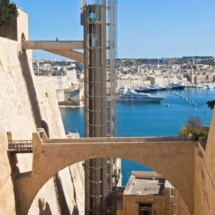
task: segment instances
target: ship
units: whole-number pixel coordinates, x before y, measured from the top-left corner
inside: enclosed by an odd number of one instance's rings
[[[116,100],[119,102],[133,102],[150,103],[158,103],[162,101],[162,100],[166,98],[164,97],[152,95],[148,93],[139,93],[133,90],[128,89],[127,92],[122,93],[118,95]]]

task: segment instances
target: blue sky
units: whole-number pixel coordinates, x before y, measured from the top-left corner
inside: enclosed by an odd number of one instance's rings
[[[149,58],[176,57],[200,55],[210,55],[215,56],[215,15],[214,11],[215,7],[215,0],[118,0],[118,18],[117,29],[118,47],[117,56],[120,58]],[[19,0],[13,0],[18,6],[29,14],[29,36],[31,40],[55,40],[57,36],[61,40],[83,40],[82,26],[80,24],[80,0],[66,0],[62,1],[50,0],[39,0],[35,1]],[[34,54],[34,58],[57,58],[56,56],[37,50]]]

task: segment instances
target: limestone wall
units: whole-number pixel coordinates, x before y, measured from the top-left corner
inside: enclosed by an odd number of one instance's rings
[[[211,173],[209,172],[210,170],[206,165],[204,159],[199,151],[200,150],[196,150],[196,154],[195,159],[196,163],[195,172],[195,190],[194,203],[195,209],[194,214],[197,215],[207,214],[208,215],[214,215],[215,213],[215,208],[214,204],[215,200],[214,178],[211,178]]]
[[[152,209],[153,209],[155,214],[164,215],[173,215],[175,211],[175,206],[174,208],[172,200],[170,197],[170,189],[165,189],[165,195],[123,195],[123,215],[138,215],[139,213],[139,204],[142,203],[147,204],[152,204]]]
[[[189,211],[188,211],[187,207],[184,202],[184,201],[181,196],[179,192],[176,190],[176,201],[175,210],[176,208],[175,214],[178,215],[190,215]]]
[[[7,153],[7,137],[6,132],[11,131],[14,140],[31,139],[34,131],[39,127],[43,126],[52,138],[65,138],[64,128],[57,103],[55,91],[51,80],[42,81],[38,83],[36,78],[33,74],[31,64],[31,52],[24,52],[20,51],[20,43],[0,37],[0,141],[0,200],[0,214],[10,215],[19,214],[18,196],[16,194],[16,179],[20,173],[24,173],[31,170],[32,166],[32,154],[27,154],[11,155]],[[78,211],[79,215],[83,214],[84,198],[83,165],[80,163],[63,170],[45,184],[36,197],[29,212],[29,215],[38,214],[71,214]]]
[[[206,148],[204,155],[204,160],[205,164],[207,167],[210,173],[210,177],[212,178],[214,182],[214,187],[215,185],[215,153],[215,107],[214,110],[212,118],[209,132],[207,145]]]
[[[193,186],[194,186],[194,215],[215,215],[215,208],[214,204],[215,200],[215,147],[215,111],[214,111],[211,122],[208,138],[207,145],[205,151],[199,143],[199,147],[196,147],[194,155],[195,157],[195,166]],[[179,193],[177,193],[176,198],[176,215],[189,215],[185,204]]]
[[[206,149],[205,151],[200,145],[199,149],[196,149],[195,154],[195,174],[194,191],[195,193],[194,198],[195,210],[194,214],[197,215],[207,214],[208,215],[214,215],[215,213],[215,208],[214,204],[215,200],[215,131],[215,113],[214,111],[213,116],[211,122]]]

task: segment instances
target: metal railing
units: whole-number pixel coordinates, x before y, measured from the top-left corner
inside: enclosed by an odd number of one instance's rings
[[[11,153],[31,153],[33,152],[32,147],[32,141],[30,140],[17,140],[9,142],[8,147],[8,151]]]

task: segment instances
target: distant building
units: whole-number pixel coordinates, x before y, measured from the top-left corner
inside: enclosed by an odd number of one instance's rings
[[[214,76],[211,74],[207,74],[205,78],[206,81],[209,82],[209,83],[214,81]]]
[[[83,99],[84,95],[83,88],[78,88],[80,89],[68,89],[64,90],[64,95],[65,99],[64,102],[65,104],[78,105],[83,105]]]
[[[151,76],[150,79],[151,84],[154,85],[158,84],[163,85],[164,83],[164,77],[160,75],[161,76]]]
[[[121,86],[126,86],[128,88],[134,88],[144,84],[144,77],[135,75],[131,76],[132,75],[124,75],[126,76],[122,76],[118,77],[117,81],[116,82],[116,89],[117,89]]]
[[[132,174],[125,188],[120,188],[116,187],[115,191],[113,191],[112,196],[114,204],[113,205],[113,210],[117,210],[112,214],[123,215],[157,215],[155,214],[162,215],[171,215],[175,214],[175,188],[164,178],[156,172],[136,172],[135,170]]]
[[[56,90],[58,90],[67,89],[71,87],[71,84],[69,79],[67,78],[69,77],[63,76],[54,76],[50,77],[53,79],[54,86]]]
[[[205,83],[206,79],[205,81],[205,75],[197,75],[194,77],[194,81],[197,85],[197,83]]]
[[[66,72],[66,76],[69,77],[72,83],[77,83],[78,79],[77,81],[77,77],[76,70],[74,69],[70,70],[67,70]]]

